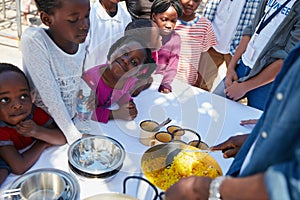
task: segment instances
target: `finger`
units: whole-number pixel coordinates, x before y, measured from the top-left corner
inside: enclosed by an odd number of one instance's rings
[[[238,150],[236,148],[233,148],[229,149],[224,152],[223,151],[223,156],[224,158],[228,158],[235,157],[236,153],[237,155]]]
[[[257,123],[257,119],[251,119],[247,120],[241,120],[240,125],[241,125],[244,126],[242,125],[252,124],[256,124]]]
[[[219,144],[211,147],[209,148],[213,151],[220,151],[230,148],[230,147],[227,143],[227,141],[224,142]]]

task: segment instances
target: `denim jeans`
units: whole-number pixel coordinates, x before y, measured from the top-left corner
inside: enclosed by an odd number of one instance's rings
[[[248,106],[249,106],[262,110],[264,110],[266,99],[268,99],[269,93],[271,88],[273,84],[273,82],[270,83],[265,85],[257,88],[248,92],[244,97],[247,97],[248,102]],[[237,64],[236,71],[238,78],[244,77],[248,75],[251,70],[251,68],[250,68],[243,63],[242,61],[242,59],[238,65]],[[225,77],[222,82],[219,85],[214,92],[215,94],[226,97],[225,96],[224,90],[225,88]]]

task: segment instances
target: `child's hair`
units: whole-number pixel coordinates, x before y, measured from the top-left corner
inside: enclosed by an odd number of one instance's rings
[[[63,0],[35,0],[35,3],[37,8],[39,12],[43,11],[48,14],[53,14],[53,11],[54,9],[62,7],[63,3]]]
[[[141,37],[147,43],[149,43],[151,40],[152,30],[151,30],[154,25],[156,26],[152,20],[148,19],[144,19],[140,18],[142,19],[137,19],[133,21],[132,21],[126,26],[124,35],[136,36]]]
[[[28,79],[27,78],[25,74],[21,69],[16,66],[12,64],[6,63],[0,63],[0,74],[6,72],[15,72],[20,74],[24,76],[25,79],[28,86],[28,88],[30,88]]]
[[[182,10],[182,6],[180,1],[178,0],[154,0],[154,1],[151,7],[151,16],[152,18],[152,13],[156,14],[165,12],[169,7],[173,6],[177,13],[179,18],[181,16],[183,11]]]
[[[147,69],[146,72],[139,76],[138,78],[146,78],[150,76],[155,71],[157,66],[155,60],[153,59],[151,50],[147,47],[147,44],[143,41],[141,37],[137,36],[126,35],[120,38],[111,46],[107,55],[107,59],[110,60],[112,53],[118,48],[123,45],[128,43],[132,41],[138,42],[142,46],[146,53],[146,58],[140,71]]]

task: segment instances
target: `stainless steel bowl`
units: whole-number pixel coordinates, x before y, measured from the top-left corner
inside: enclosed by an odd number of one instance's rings
[[[68,150],[68,158],[70,169],[78,175],[88,178],[102,178],[104,179],[112,176],[119,172],[122,167],[125,156],[125,151],[123,146],[119,142],[112,138],[105,136],[89,136],[78,140],[71,145]]]
[[[23,199],[32,200],[36,200],[47,199],[56,200],[62,198],[65,191],[66,185],[64,180],[62,177],[55,173],[47,172],[42,172],[31,176],[24,181],[21,185],[20,194],[22,198]]]

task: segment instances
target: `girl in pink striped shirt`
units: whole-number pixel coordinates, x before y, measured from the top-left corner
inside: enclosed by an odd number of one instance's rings
[[[201,53],[205,52],[212,46],[216,45],[216,40],[214,32],[212,26],[211,22],[206,18],[201,16],[195,12],[199,6],[202,0],[180,0],[183,7],[183,14],[178,20],[175,28],[176,32],[180,35],[181,39],[181,50],[179,60],[176,79],[177,78],[191,85],[202,88],[207,90],[209,89],[206,84],[207,80],[205,74],[210,70],[206,69],[211,66],[199,66],[199,64]]]

